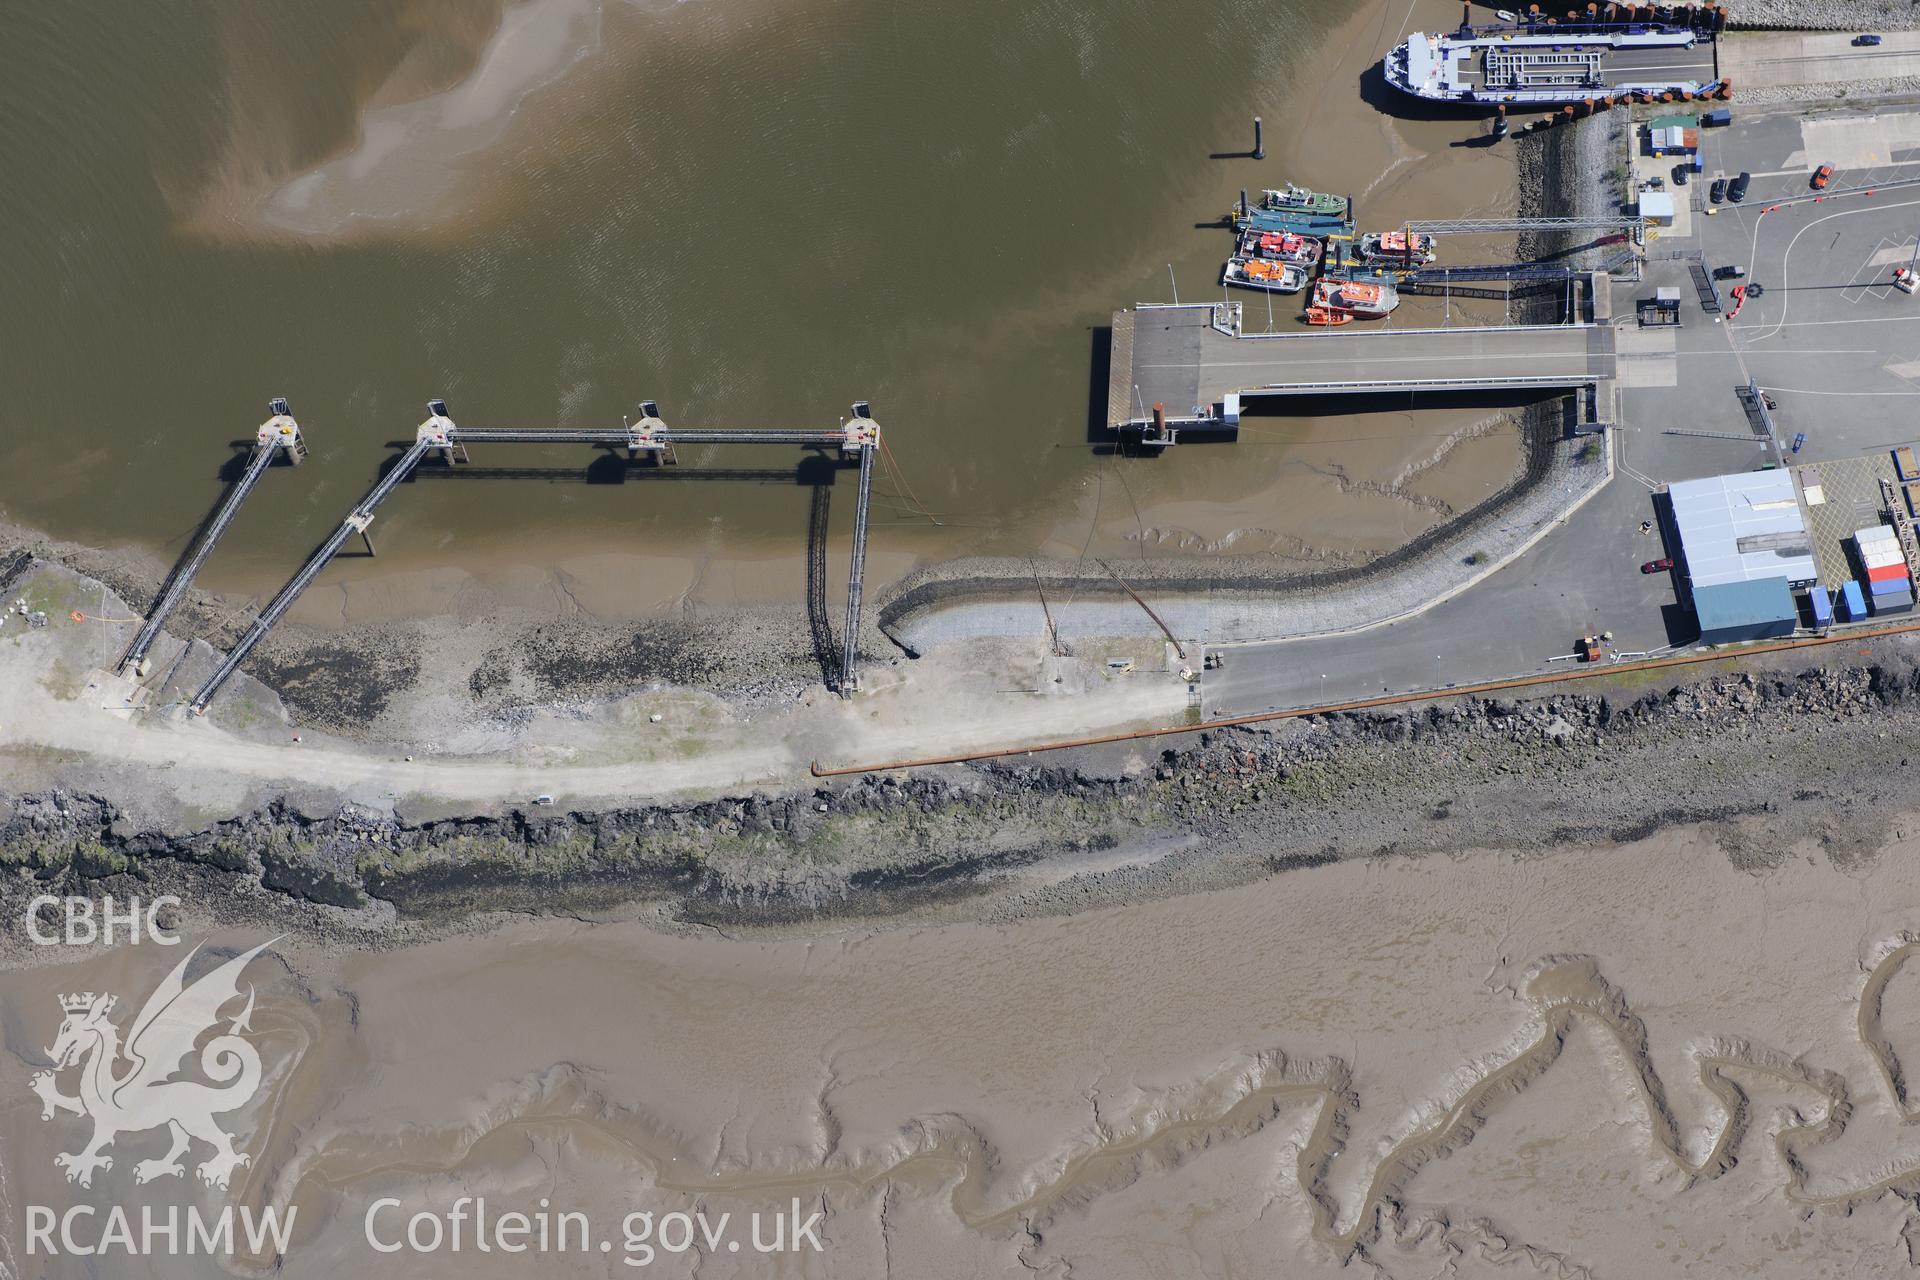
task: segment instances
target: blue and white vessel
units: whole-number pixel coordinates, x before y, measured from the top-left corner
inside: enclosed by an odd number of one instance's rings
[[[1414,33],[1384,59],[1385,78],[1394,88],[1426,100],[1502,106],[1550,106],[1632,94],[1706,96],[1719,87],[1713,38],[1690,29],[1639,26],[1578,30],[1537,27],[1464,28],[1445,34]]]

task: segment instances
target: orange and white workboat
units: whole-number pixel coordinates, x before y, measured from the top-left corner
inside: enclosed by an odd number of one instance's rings
[[[1237,256],[1248,258],[1264,258],[1297,265],[1310,270],[1319,263],[1323,250],[1322,242],[1318,238],[1285,231],[1249,231],[1242,238]]]
[[[1399,300],[1397,292],[1392,285],[1380,282],[1365,282],[1333,278],[1324,278],[1316,283],[1310,306],[1344,312],[1357,319],[1378,319],[1384,317],[1397,307]]]
[[[1223,271],[1223,284],[1271,292],[1296,293],[1305,287],[1308,277],[1305,267],[1272,259],[1235,257],[1227,262]]]
[[[1303,318],[1307,324],[1317,326],[1337,326],[1351,323],[1354,317],[1350,312],[1311,304],[1305,311]]]
[[[1425,233],[1409,233],[1405,229],[1395,231],[1366,233],[1358,240],[1357,249],[1362,258],[1379,262],[1423,265],[1434,262],[1437,258],[1437,245],[1435,236]]]

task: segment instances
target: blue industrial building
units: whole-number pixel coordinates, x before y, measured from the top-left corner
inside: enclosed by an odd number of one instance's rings
[[[1723,583],[1693,590],[1693,601],[1703,643],[1714,644],[1765,639],[1791,635],[1798,626],[1798,611],[1792,590],[1783,576],[1763,579]]]

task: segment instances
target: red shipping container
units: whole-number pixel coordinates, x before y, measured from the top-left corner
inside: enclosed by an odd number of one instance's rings
[[[1907,571],[1904,564],[1896,564],[1868,568],[1868,576],[1870,581],[1877,582],[1907,577]]]

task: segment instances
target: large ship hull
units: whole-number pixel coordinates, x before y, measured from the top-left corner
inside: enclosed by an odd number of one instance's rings
[[[1536,34],[1521,27],[1497,33],[1413,34],[1384,59],[1386,81],[1402,92],[1431,101],[1510,106],[1547,106],[1637,94],[1706,96],[1719,87],[1712,42],[1689,30],[1644,29]]]

